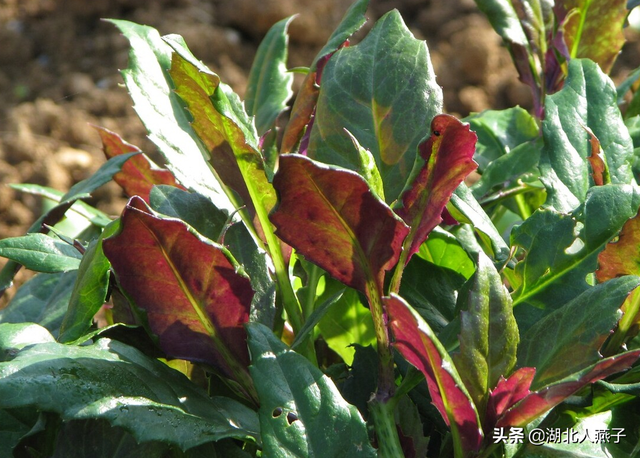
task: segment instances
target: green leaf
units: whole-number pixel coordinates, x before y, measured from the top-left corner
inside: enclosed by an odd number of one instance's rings
[[[75,247],[59,239],[42,234],[36,233],[23,236],[0,240],[0,256],[5,257],[21,264],[27,268],[35,271],[49,273],[63,272],[78,269],[82,255]]]
[[[107,214],[89,205],[82,201],[77,201],[71,206],[70,211],[76,213],[85,218],[93,224],[99,227],[104,228],[113,221],[109,218]],[[64,194],[64,193],[49,187],[33,184],[12,184],[11,187],[19,191],[43,197],[59,204]]]
[[[15,447],[19,442],[21,438],[28,434],[32,427],[36,422],[39,414],[31,409],[6,409],[0,410],[0,456],[10,457],[14,456],[12,452]]]
[[[615,88],[611,80],[590,60],[572,59],[569,64],[569,72],[562,90],[546,98],[546,110],[542,128],[545,145],[542,152],[540,167],[542,175],[541,180],[547,189],[548,198],[546,204],[562,212],[569,212],[584,201],[588,190],[593,184],[588,159],[591,150],[590,136],[585,127],[589,128],[600,142],[606,158],[612,184],[627,184],[633,181],[631,170],[633,158],[633,147],[632,142],[617,105]]]
[[[119,229],[119,219],[106,228],[98,239],[91,242],[83,257],[78,270],[78,277],[72,292],[60,331],[59,342],[68,342],[76,340],[90,329],[95,315],[106,301],[109,286],[110,264],[103,252],[102,245],[104,238],[111,236]]]
[[[120,172],[125,162],[140,153],[138,152],[133,152],[120,155],[109,159],[89,178],[81,181],[72,186],[68,192],[61,197],[60,204],[71,202],[79,199],[91,197],[91,193],[108,182],[110,182],[115,175]]]
[[[351,365],[355,354],[355,348],[351,345],[356,344],[365,347],[373,344],[376,340],[371,312],[361,301],[358,292],[348,288],[334,306],[329,308],[318,325],[320,331],[328,346],[340,356],[347,365]]]
[[[419,249],[417,256],[436,265],[453,271],[463,276],[468,279],[472,276],[476,269],[474,263],[455,237],[445,230],[436,227],[430,234],[426,242]]]
[[[257,323],[249,323],[247,327],[249,348],[252,356],[251,372],[260,400],[260,424],[264,455],[271,457],[353,457],[376,457],[376,452],[370,445],[365,423],[355,407],[346,403],[331,380],[305,358],[289,349],[267,328]]]
[[[40,274],[34,277],[20,287],[11,301],[4,309],[0,310],[0,323],[22,323],[27,322],[36,323],[44,327],[55,336],[58,335],[64,315],[68,308],[74,284],[78,275],[78,271],[70,271],[51,274]]]
[[[154,163],[144,154],[138,154],[124,163],[121,170],[113,176],[113,180],[118,183],[128,196],[137,195],[141,197],[148,203],[149,197],[149,193],[154,185],[159,184],[163,184],[173,186],[180,186],[176,181],[174,175],[168,170],[160,168]],[[139,148],[123,140],[119,135],[104,128],[95,126],[96,129],[101,138],[103,146],[103,152],[108,159],[120,155],[133,152],[142,153]]]
[[[150,329],[158,338],[160,346],[169,357],[209,364],[219,370],[222,374],[239,382],[247,395],[251,396],[251,387],[247,370],[249,359],[246,347],[246,334],[242,325],[248,321],[250,305],[253,295],[249,279],[236,272],[236,265],[224,248],[190,231],[187,225],[179,220],[163,218],[152,213],[141,198],[133,197],[127,205],[121,218],[121,228],[117,234],[103,241],[103,249],[113,268],[120,286],[139,308],[145,310]]]
[[[478,164],[478,169],[482,176],[471,188],[475,197],[480,198],[493,187],[520,177],[521,175],[534,169],[538,165],[541,145],[533,141],[539,136],[539,130],[535,119],[526,111],[519,107],[499,111],[488,110],[464,119],[478,135],[478,139],[474,159]]]
[[[528,41],[515,8],[510,0],[476,0],[476,3],[481,11],[487,16],[492,26],[501,37],[508,43],[513,43],[524,46],[528,45]]]
[[[474,228],[487,243],[490,247],[496,262],[502,263],[508,259],[509,253],[509,248],[487,214],[464,183],[461,183],[451,196],[451,205],[447,207],[451,212],[452,216],[461,222],[467,222],[473,225]]]
[[[514,305],[525,303],[541,308],[557,308],[577,296],[588,287],[585,279],[586,275],[596,270],[598,254],[613,237],[617,235],[627,219],[635,215],[640,204],[640,197],[634,187],[621,185],[610,185],[590,188],[584,204],[572,215],[561,214],[549,209],[539,210],[521,225],[512,230],[512,244],[521,246],[527,253],[525,259],[517,264],[516,273],[522,281],[519,287],[513,294]],[[555,241],[550,245],[549,240]]]
[[[176,445],[184,450],[201,444],[226,438],[258,441],[259,427],[255,412],[239,403],[226,398],[210,398],[180,373],[155,360],[149,359],[137,350],[113,340],[101,339],[95,343],[83,346],[33,342],[17,352],[12,360],[0,363],[0,409],[31,406],[39,410],[59,413],[64,421],[87,419],[104,419],[114,426],[120,426],[131,432],[138,442],[159,441]],[[5,341],[0,341],[0,353],[9,350],[6,340],[23,333],[34,325],[4,325],[0,326],[0,335],[5,335]]]
[[[248,79],[245,100],[245,106],[248,114],[255,117],[255,123],[258,135],[262,136],[273,126],[279,114],[285,110],[288,101],[293,94],[291,87],[294,75],[287,71],[287,54],[288,38],[287,29],[294,17],[289,17],[278,22],[271,27],[258,48]]]
[[[498,273],[488,257],[482,253],[477,260],[477,270],[465,295],[461,299],[463,306],[461,313],[460,342],[460,352],[452,357],[459,370],[460,375],[482,417],[485,411],[490,390],[494,389],[501,377],[508,377],[516,363],[516,352],[519,340],[518,328],[513,314],[511,298]]]
[[[175,187],[161,185],[152,187],[149,198],[149,205],[155,211],[164,215],[181,220],[188,224],[201,234],[211,240],[218,241],[225,228],[228,218],[227,214],[223,211],[219,209],[208,199],[200,194],[188,192]]]
[[[616,0],[605,2],[601,2],[590,0],[565,0],[555,9],[564,11],[558,11],[558,20],[564,20],[562,27],[565,42],[572,58],[587,58],[596,62],[605,73],[610,72],[614,62],[625,42],[623,30],[628,13],[625,0]]]
[[[435,265],[418,257],[414,257],[405,268],[400,289],[400,295],[407,300],[437,334],[454,319],[455,315],[458,292],[464,283],[466,279],[456,271]]]
[[[417,154],[417,146],[426,135],[432,118],[442,110],[442,92],[436,81],[426,44],[414,38],[405,25],[397,11],[392,11],[381,18],[361,43],[352,47],[342,48],[333,55],[323,70],[320,94],[309,146],[309,156],[325,163],[337,165],[357,171],[360,167],[359,153],[353,147],[345,128],[374,156],[384,184],[384,194],[388,203],[394,202],[399,196],[412,171]]]
[[[621,316],[619,309],[627,295],[640,284],[640,277],[628,276],[611,280],[588,289],[571,301],[546,316],[522,335],[522,339],[518,352],[518,365],[523,366],[536,367],[537,371],[532,387],[535,389],[549,385],[585,368],[601,359],[599,349]]]
[[[276,198],[273,188],[267,179],[263,159],[260,153],[258,136],[252,121],[246,113],[243,104],[230,87],[220,82],[220,78],[192,55],[181,37],[173,35],[164,38],[175,51],[172,61],[171,74],[176,88],[176,92],[186,104],[193,118],[191,125],[207,149],[207,158],[222,182],[240,196],[248,211],[240,211],[243,221],[254,234],[264,233],[272,257],[277,257],[275,251],[281,249],[273,239],[271,226],[268,220],[268,212],[275,206]],[[240,208],[241,204],[237,203],[236,208]]]
[[[400,253],[402,242],[409,229],[392,211],[388,206],[373,194],[365,181],[356,173],[317,163],[303,156],[290,154],[281,156],[279,169],[272,183],[280,196],[278,206],[271,215],[271,220],[276,227],[276,234],[308,259],[345,284],[364,293],[369,289],[372,294],[377,290],[382,291],[384,273],[396,264]]]
[[[477,410],[458,373],[452,360],[427,323],[399,296],[394,295],[384,299],[389,317],[390,330],[395,338],[394,346],[406,360],[422,372],[426,378],[432,400],[444,420],[451,430],[455,456],[464,456],[470,452],[479,450],[483,437]]]
[[[173,52],[170,46],[162,40],[158,32],[153,28],[121,20],[110,20],[124,35],[130,42],[129,64],[122,74],[136,111],[149,133],[149,138],[155,143],[166,160],[167,166],[174,174],[180,183],[208,197],[220,208],[233,212],[233,207],[205,160],[209,152],[202,146],[190,124],[192,119],[184,109],[184,103],[174,91],[173,83],[168,73],[171,66],[171,56]]]

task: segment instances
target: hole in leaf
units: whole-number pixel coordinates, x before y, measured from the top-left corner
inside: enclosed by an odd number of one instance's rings
[[[294,421],[298,420],[298,417],[296,413],[294,412],[289,412],[287,415],[287,420],[290,426]]]
[[[280,407],[278,407],[274,409],[272,414],[273,418],[277,418],[278,417],[283,413],[283,409]]]

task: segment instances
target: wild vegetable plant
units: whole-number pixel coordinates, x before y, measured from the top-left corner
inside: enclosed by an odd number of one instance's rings
[[[634,76],[617,90],[606,73],[623,43],[620,33],[627,11],[625,2],[533,1],[476,1],[508,45],[522,80],[533,89],[534,115],[518,107],[474,114],[463,121],[443,113],[442,96],[425,43],[414,38],[396,10],[383,16],[357,45],[348,40],[364,23],[368,0],[357,0],[308,69],[292,104],[292,71],[287,69],[287,18],[274,25],[257,52],[244,102],[190,51],[182,38],[122,20],[111,20],[131,43],[129,66],[122,74],[136,110],[167,164],[163,170],[115,133],[98,128],[108,160],[97,173],[65,193],[27,183],[13,186],[55,202],[24,236],[0,240],[0,254],[10,260],[0,275],[1,288],[6,290],[20,265],[38,272],[0,313],[0,456],[288,457],[561,456],[634,456],[640,442],[637,426],[639,286],[638,247],[640,192],[634,175],[639,119],[632,100],[624,117],[620,109]],[[81,200],[113,178],[131,198],[115,221]],[[594,441],[585,435],[595,430],[618,431],[616,441]],[[545,431],[548,440],[537,446],[528,440],[533,429]],[[569,442],[568,430],[583,439]]]

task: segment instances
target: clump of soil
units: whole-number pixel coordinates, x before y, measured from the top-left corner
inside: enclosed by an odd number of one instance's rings
[[[100,18],[126,19],[155,27],[163,34],[176,33],[183,36],[195,55],[215,71],[242,96],[246,86],[246,78],[258,44],[271,25],[282,18],[299,13],[290,28],[290,67],[309,65],[347,9],[349,3],[342,0],[233,0],[2,0],[0,4],[0,140],[0,238],[21,235],[41,212],[40,201],[33,196],[12,190],[7,183],[37,183],[63,191],[93,173],[104,161],[99,139],[91,124],[109,128],[154,157],[155,147],[148,140],[144,129],[134,112],[118,71],[127,65],[128,43],[111,24]],[[427,40],[438,79],[443,86],[446,110],[462,116],[474,111],[518,105],[530,108],[528,89],[519,83],[506,49],[472,0],[372,0],[369,15],[370,23],[392,8],[399,9],[416,38]],[[120,213],[125,201],[120,189],[110,183],[95,193],[94,202],[99,208],[114,216]]]

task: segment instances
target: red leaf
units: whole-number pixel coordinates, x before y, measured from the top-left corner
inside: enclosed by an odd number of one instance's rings
[[[368,284],[374,280],[378,291],[382,291],[384,272],[396,264],[400,253],[402,242],[409,229],[398,219],[391,209],[374,195],[365,181],[356,173],[323,165],[302,156],[293,154],[280,156],[280,167],[272,182],[279,196],[279,203],[269,217],[276,228],[276,234],[308,259],[348,286],[366,293]]]
[[[123,165],[122,170],[114,175],[113,180],[120,185],[125,192],[130,197],[136,195],[142,197],[146,203],[149,203],[149,194],[153,186],[159,184],[168,185],[185,189],[177,183],[173,174],[167,169],[158,168],[145,154],[138,154],[130,159]],[[123,154],[134,152],[140,152],[139,148],[125,141],[117,134],[102,127],[94,126],[101,138],[103,145],[103,150],[107,159]]]
[[[505,411],[530,394],[530,387],[536,372],[535,368],[525,367],[519,369],[506,379],[501,377],[495,389],[490,392],[485,419],[484,426],[484,431],[491,431],[495,425],[497,420]]]
[[[211,242],[206,242],[191,232],[185,224],[178,220],[161,218],[155,215],[139,197],[133,197],[126,206],[121,219],[121,231],[103,241],[104,252],[111,263],[121,288],[135,303],[137,307],[146,311],[149,327],[158,338],[160,347],[170,357],[205,363],[217,368],[224,376],[234,378],[242,384],[249,362],[244,323],[248,322],[251,302],[253,295],[249,279],[238,274],[220,246]]]
[[[635,350],[599,361],[575,380],[558,383],[529,394],[520,402],[506,411],[502,417],[498,419],[496,427],[507,427],[512,426],[517,427],[524,426],[549,410],[585,386],[627,369],[640,357],[640,350]]]
[[[479,450],[482,440],[482,434],[476,409],[469,395],[464,389],[464,385],[451,359],[446,351],[426,322],[398,296],[383,299],[389,316],[390,328],[395,339],[394,346],[404,357],[410,363],[420,370],[425,376],[433,403],[451,429],[455,442],[457,436],[462,448],[466,452]]]
[[[595,273],[599,283],[615,278],[626,275],[640,275],[640,265],[638,261],[640,258],[640,213],[627,221],[620,231],[618,240],[607,244],[604,249],[598,256],[598,268]]]
[[[402,196],[402,207],[395,211],[406,223],[412,227],[411,244],[407,263],[411,256],[418,251],[420,246],[426,239],[428,235],[442,220],[442,213],[453,192],[469,173],[476,169],[477,165],[473,160],[477,135],[469,130],[469,125],[461,122],[453,116],[442,114],[434,117],[431,126],[432,136],[419,145],[419,152],[425,163],[410,187]]]

